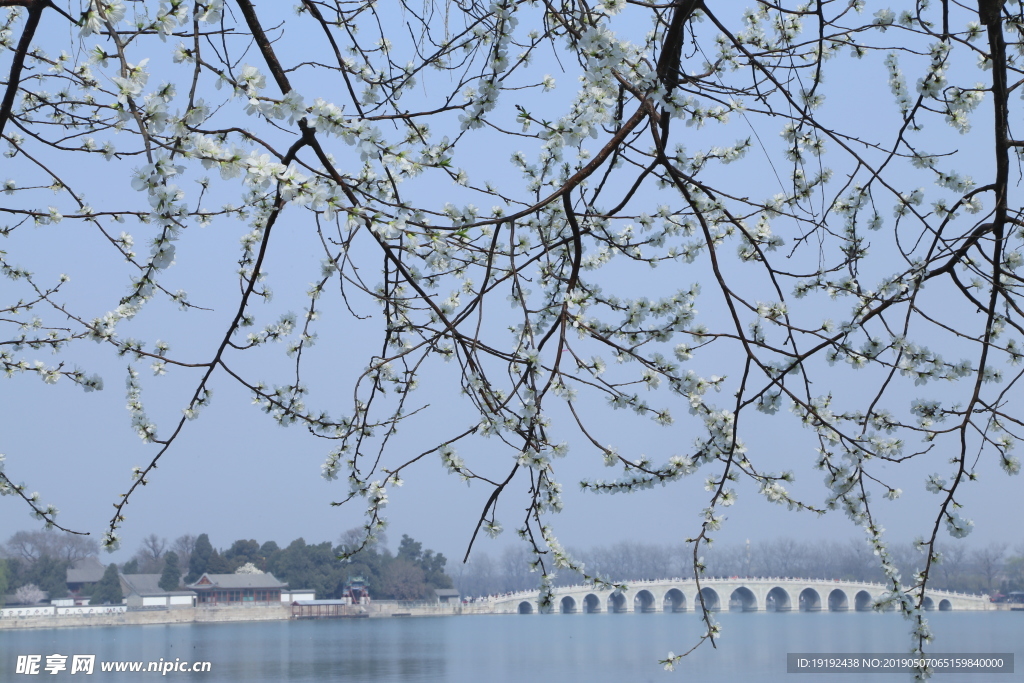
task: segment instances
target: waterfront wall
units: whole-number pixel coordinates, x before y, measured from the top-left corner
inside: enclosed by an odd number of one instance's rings
[[[319,618],[331,618],[335,617],[352,618],[406,617],[411,616],[441,616],[463,614],[465,605],[457,603],[439,603],[431,601],[372,601],[368,604],[329,605],[329,609],[316,610],[316,605],[308,604],[292,607],[292,615],[298,618]]]
[[[290,605],[269,605],[233,608],[188,607],[157,610],[134,610],[113,614],[94,614],[39,616],[26,616],[0,619],[0,630],[52,628],[73,628],[87,626],[108,626],[187,623],[261,621],[289,619],[291,615]]]
[[[79,627],[189,623],[243,622],[252,621],[285,620],[293,618],[292,606],[284,604],[237,607],[214,607],[208,606],[145,610],[130,610],[112,614],[95,614],[58,615],[15,616],[0,619],[0,630],[63,628],[75,628]],[[457,603],[379,601],[366,605],[347,605],[343,616],[353,618],[363,617],[369,618],[428,616],[443,616],[477,612]]]
[[[83,615],[118,614],[126,612],[128,607],[121,605],[77,606],[57,606],[52,605],[23,606],[0,609],[0,619],[28,617],[76,616]]]

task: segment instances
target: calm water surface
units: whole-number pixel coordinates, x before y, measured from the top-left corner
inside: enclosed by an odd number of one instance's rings
[[[705,645],[685,659],[674,674],[663,671],[656,661],[670,651],[683,652],[703,630],[699,617],[692,612],[680,614],[512,615],[221,624],[199,624],[16,631],[0,631],[0,681],[79,679],[81,674],[15,676],[17,654],[97,654],[97,672],[85,680],[106,681],[154,680],[159,674],[101,673],[98,666],[101,660],[184,660],[213,662],[210,674],[168,673],[167,679],[213,682],[332,681],[379,683],[577,681],[592,683],[714,681],[718,683],[774,682],[803,683],[911,680],[906,674],[840,675],[786,674],[786,652],[905,652],[909,646],[908,625],[898,615],[870,613],[721,613],[716,616],[725,630],[716,650]],[[937,636],[932,651],[974,653],[1015,652],[1018,672],[999,676],[944,674],[932,679],[946,683],[971,682],[1024,683],[1024,612],[972,613],[930,613],[930,621]]]

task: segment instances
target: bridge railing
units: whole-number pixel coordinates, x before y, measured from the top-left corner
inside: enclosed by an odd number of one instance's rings
[[[781,577],[716,577],[701,578],[701,584],[748,582],[765,583],[821,583],[859,586],[885,590],[889,586],[876,582],[840,579]],[[644,586],[689,583],[694,583],[694,578],[673,578],[656,580],[644,579],[623,582],[631,589],[637,586]],[[529,598],[538,596],[539,590],[522,590],[502,595],[488,596],[483,599],[495,602]],[[927,593],[932,596],[939,596],[972,599],[987,599],[987,595],[963,593],[956,591],[928,588]],[[554,588],[555,594],[588,591],[602,592],[609,589],[582,584],[576,584],[569,586],[559,586]]]

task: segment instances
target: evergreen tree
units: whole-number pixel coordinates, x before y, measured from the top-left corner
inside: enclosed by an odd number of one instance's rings
[[[397,554],[397,559],[402,559],[414,564],[419,564],[422,554],[422,543],[416,541],[408,535],[403,534]]]
[[[171,551],[164,556],[165,563],[159,586],[166,591],[173,591],[178,590],[181,577],[181,572],[178,565],[178,557],[175,552]]]
[[[236,567],[216,550],[210,554],[205,571],[211,574],[228,574],[233,573]]]
[[[102,578],[96,585],[91,597],[90,604],[109,604],[118,605],[122,604],[123,598],[120,581],[116,564],[111,563],[106,569]]]
[[[323,599],[340,597],[346,579],[349,575],[349,567],[338,561],[338,555],[329,542],[312,545],[306,544],[303,538],[294,540],[287,548],[272,554],[267,563],[267,569],[278,579],[288,583],[291,588],[314,589],[317,598]]]
[[[210,558],[214,551],[209,539],[208,535],[204,533],[199,536],[196,540],[194,549],[190,558],[189,568],[189,572],[185,579],[185,583],[189,584],[198,580],[204,573],[208,571],[208,565]]]
[[[134,558],[122,565],[122,574],[135,574],[139,573],[138,568],[138,560]]]
[[[451,578],[445,574],[445,568],[447,560],[442,553],[435,553],[428,549],[423,554],[420,564],[421,568],[424,570],[426,583],[432,588],[437,589],[448,589],[453,587],[453,583]]]
[[[407,535],[403,535],[401,540],[396,559],[411,563],[422,571],[424,585],[424,594],[428,594],[430,590],[437,588],[451,588],[453,584],[451,578],[446,575],[444,571],[447,560],[442,553],[435,553],[431,549],[423,550],[421,542],[416,541]],[[407,577],[409,572],[402,575]]]
[[[261,552],[261,548],[258,542],[253,539],[247,540],[241,539],[235,541],[229,549],[224,554],[224,558],[229,561],[233,571],[239,567],[247,563],[251,563],[261,570],[265,570],[266,562],[265,556]]]

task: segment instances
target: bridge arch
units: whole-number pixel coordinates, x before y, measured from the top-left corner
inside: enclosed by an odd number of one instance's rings
[[[655,599],[652,593],[646,589],[638,592],[635,594],[633,602],[633,612],[646,613],[656,612],[655,603]]]
[[[844,591],[838,588],[831,591],[828,596],[828,611],[848,611],[849,607],[848,597]]]
[[[815,589],[808,587],[803,590],[799,595],[798,599],[800,611],[811,612],[821,611],[821,599],[819,594]]]
[[[765,600],[765,606],[768,611],[782,612],[789,611],[792,609],[789,593],[781,587],[777,586],[771,589],[767,594]]]
[[[686,612],[686,599],[684,593],[677,588],[673,588],[665,593],[663,609],[668,612]]]
[[[556,612],[566,613],[631,612],[682,612],[692,608],[698,612],[703,606],[712,611],[729,609],[738,610],[791,611],[795,610],[870,611],[887,599],[886,586],[869,582],[808,579],[730,577],[701,581],[699,594],[693,580],[671,579],[642,582],[633,588],[616,590],[571,586],[556,588],[551,603],[541,605],[538,592],[519,592],[493,600],[495,613],[511,613],[530,614]],[[994,608],[985,596],[955,594],[941,590],[930,590],[921,599],[921,609],[929,611],[973,610],[988,610]],[[895,604],[889,604],[889,610],[895,609]]]
[[[705,587],[700,590],[700,594],[703,598],[704,606],[708,611],[721,611],[721,601],[717,592],[713,589],[709,587]],[[695,609],[697,609],[698,601],[695,601]]]
[[[617,590],[609,595],[608,600],[608,606],[607,611],[610,613],[619,613],[626,612],[626,599],[624,595],[621,591]]]
[[[758,610],[757,599],[753,592],[745,586],[741,586],[733,591],[730,597],[729,606],[729,610],[748,612]]]

